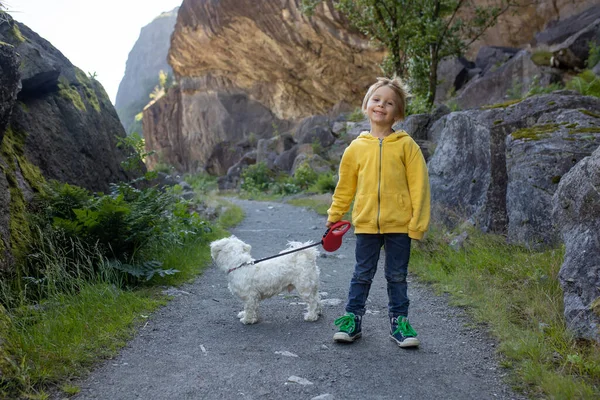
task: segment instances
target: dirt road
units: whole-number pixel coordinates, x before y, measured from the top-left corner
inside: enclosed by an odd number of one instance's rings
[[[324,315],[316,322],[305,322],[302,317],[304,306],[294,292],[264,301],[261,305],[261,323],[245,326],[235,317],[242,304],[228,292],[226,276],[211,267],[192,284],[171,290],[174,298],[168,305],[151,316],[148,323],[117,357],[104,363],[87,379],[80,383],[82,391],[75,399],[283,399],[287,400],[300,399],[522,399],[503,383],[503,371],[498,367],[494,342],[472,324],[462,311],[448,306],[445,301],[409,276],[410,320],[422,343],[418,350],[401,349],[389,339],[386,286],[381,267],[373,284],[363,325],[363,338],[351,345],[336,344],[331,340],[335,330],[333,320],[342,314],[353,266],[355,237],[349,231],[340,250],[319,257]],[[255,259],[272,255],[285,248],[287,241],[319,240],[324,230],[324,217],[305,209],[278,203],[264,203],[235,200],[246,211],[246,219],[231,232],[252,246]]]

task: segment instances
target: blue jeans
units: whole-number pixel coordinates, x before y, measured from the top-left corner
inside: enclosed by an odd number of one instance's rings
[[[390,317],[408,316],[409,301],[407,291],[407,272],[410,255],[411,240],[408,234],[398,233],[391,234],[357,234],[355,254],[356,258],[355,270],[351,280],[346,311],[362,316],[365,314],[365,305],[373,279],[375,275],[382,245],[384,246],[385,256],[385,277],[387,281],[388,302],[388,313]]]

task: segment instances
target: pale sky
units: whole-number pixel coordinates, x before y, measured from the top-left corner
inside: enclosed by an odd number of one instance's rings
[[[96,73],[96,77],[102,84],[114,105],[119,84],[124,74],[128,55],[139,36],[141,28],[148,24],[161,13],[181,5],[182,0],[11,0],[2,1],[14,19],[24,24],[48,41],[75,65],[87,73]]]

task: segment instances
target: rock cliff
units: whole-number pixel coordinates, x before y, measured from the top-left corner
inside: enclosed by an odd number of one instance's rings
[[[127,133],[131,133],[135,130],[139,130],[141,123],[135,124],[135,117],[150,101],[149,96],[158,84],[158,77],[161,70],[172,75],[172,70],[167,61],[167,57],[170,44],[170,38],[174,28],[179,7],[161,14],[150,23],[142,28],[138,39],[129,54],[124,75],[120,83],[116,97],[115,106],[120,119]]]
[[[334,9],[330,1],[316,12],[314,17],[308,18],[300,13],[300,1],[278,0],[185,0],[182,4],[169,51],[169,61],[177,77],[202,77],[209,74],[236,88],[243,90],[253,99],[268,107],[279,119],[292,119],[325,112],[340,101],[355,103],[361,99],[365,89],[380,72],[378,65],[384,53],[379,49],[374,49],[366,38],[350,30],[348,24]]]
[[[0,67],[2,74],[2,89],[0,93],[1,150],[0,163],[3,171],[0,176],[0,270],[11,268],[12,250],[27,231],[27,222],[24,218],[25,207],[44,179],[52,179],[80,186],[93,191],[108,191],[109,183],[130,178],[120,164],[126,157],[125,151],[116,147],[117,138],[126,136],[116,113],[103,88],[96,80],[85,75],[48,42],[27,27],[6,16],[7,21],[0,21]]]

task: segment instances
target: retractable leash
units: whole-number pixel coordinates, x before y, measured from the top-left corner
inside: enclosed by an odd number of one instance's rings
[[[256,260],[246,262],[234,268],[229,269],[228,273],[247,265],[253,265],[258,263],[264,261],[300,251],[308,248],[320,245],[328,252],[333,252],[341,247],[343,235],[351,228],[351,223],[343,220],[335,223],[330,227],[324,233],[320,242],[315,243],[271,256]]]

